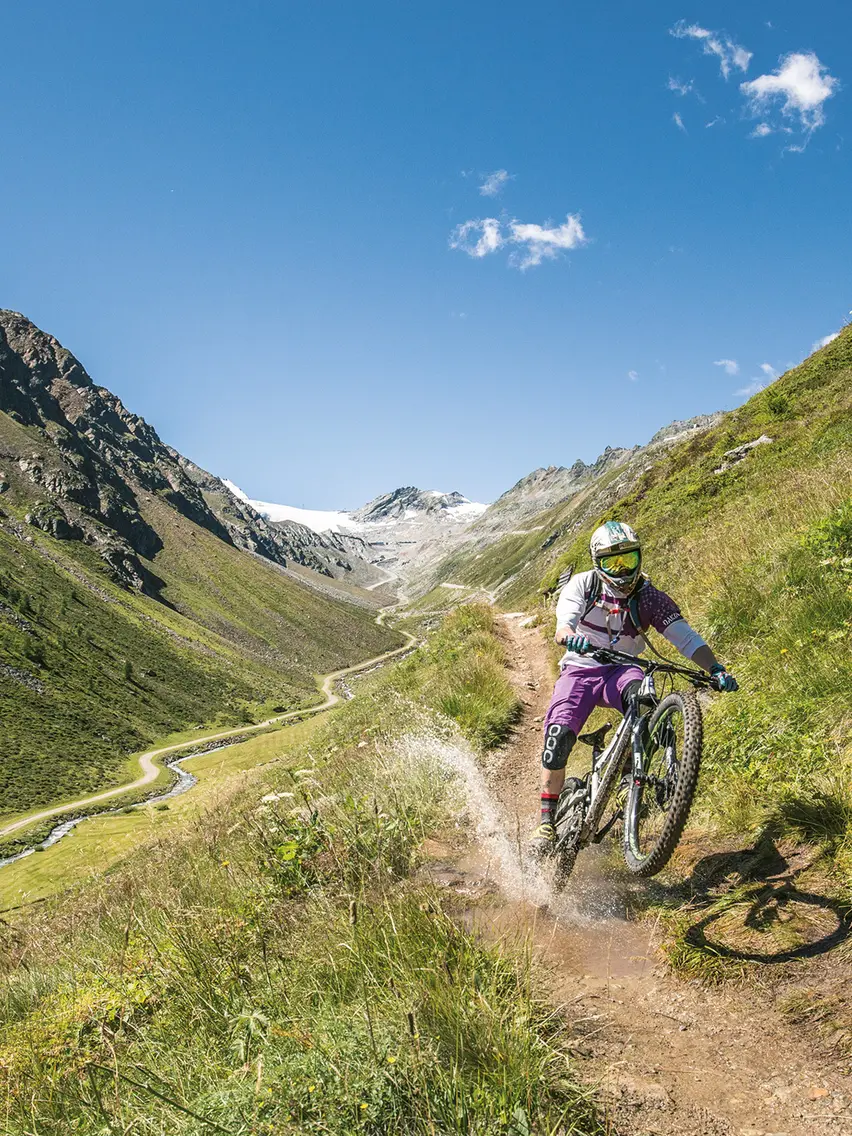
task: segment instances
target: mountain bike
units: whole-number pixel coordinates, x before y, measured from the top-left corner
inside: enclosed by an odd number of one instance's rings
[[[645,673],[638,690],[630,696],[624,717],[608,745],[605,739],[613,724],[609,722],[577,739],[592,748],[592,766],[584,778],[567,777],[556,809],[555,885],[560,888],[567,882],[579,852],[590,843],[599,843],[618,822],[623,821],[623,852],[629,870],[639,876],[653,876],[666,865],[681,837],[696,789],[702,750],[703,724],[695,689],[714,687],[707,673],[664,661],[650,661],[609,649],[601,649],[590,653],[601,664],[626,664],[640,667]],[[674,675],[685,678],[694,690],[673,690]],[[655,679],[659,675],[673,688],[660,696]]]

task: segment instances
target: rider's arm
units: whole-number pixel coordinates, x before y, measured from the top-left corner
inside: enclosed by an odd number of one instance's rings
[[[556,620],[557,628],[554,641],[563,646],[565,639],[574,634],[577,625],[585,609],[586,603],[584,581],[587,573],[574,575],[563,588],[559,596],[556,609]]]
[[[691,660],[708,673],[720,665],[712,650],[698,633],[686,622],[674,601],[663,593],[658,593],[659,597],[652,621],[659,632],[685,657]]]
[[[663,633],[667,639],[675,645],[680,652],[709,674],[715,679],[715,689],[722,691],[735,691],[739,688],[736,680],[726,670],[725,666],[718,661],[713,651],[682,617],[670,625]]]
[[[644,606],[647,621],[686,658],[694,661],[703,667],[702,659],[709,658],[711,666],[715,659],[705,641],[685,620],[676,602],[664,592],[650,585],[642,591],[640,601]]]
[[[657,628],[664,637],[686,658],[698,662],[697,655],[701,655],[705,652],[712,653],[704,640],[687,622],[683,617],[678,614],[678,618],[662,628]]]
[[[718,661],[710,647],[705,642],[690,656],[692,661],[704,670],[709,673],[714,666],[718,665]]]
[[[683,617],[676,603],[665,593],[648,585],[640,594],[640,604],[644,601],[644,614],[646,621],[675,646],[680,653],[706,671],[714,678],[715,689],[734,692],[739,688],[736,679],[717,661],[713,652],[699,634],[692,629]]]

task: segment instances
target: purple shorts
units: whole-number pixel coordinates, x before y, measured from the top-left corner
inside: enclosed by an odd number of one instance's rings
[[[622,665],[602,665],[593,667],[566,667],[556,682],[551,701],[544,723],[545,734],[551,724],[565,725],[576,734],[580,733],[592,711],[597,707],[605,707],[622,711],[622,693],[627,683],[644,678],[644,673],[638,666]]]

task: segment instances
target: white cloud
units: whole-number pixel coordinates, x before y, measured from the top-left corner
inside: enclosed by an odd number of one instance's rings
[[[724,117],[717,115],[711,120],[705,123],[705,128],[711,128],[719,124],[724,124],[725,121]]]
[[[479,188],[480,194],[484,196],[492,197],[496,196],[500,193],[507,181],[511,179],[511,175],[504,169],[500,169],[487,175],[483,183]]]
[[[638,381],[639,377],[638,371],[633,370],[629,370],[627,378],[632,382]]]
[[[509,227],[511,235],[508,239],[524,248],[512,257],[512,263],[522,270],[539,265],[545,259],[555,259],[560,251],[570,250],[588,242],[578,214],[568,214],[564,223],[558,226],[543,226],[536,224],[521,223],[515,220],[510,222]]]
[[[760,122],[754,129],[749,136],[756,138],[765,137],[773,133],[773,129],[767,122]]]
[[[694,80],[684,82],[674,77],[670,76],[667,85],[668,89],[681,96],[685,96],[694,91]]]
[[[758,379],[754,379],[745,387],[740,389],[735,392],[737,396],[750,397],[762,390],[765,389],[765,385]]]
[[[722,359],[714,361],[714,365],[723,367],[727,374],[732,375],[737,375],[739,372],[739,365],[736,360],[728,359]]]
[[[678,38],[690,38],[701,42],[704,54],[712,55],[718,57],[721,73],[726,80],[733,68],[745,73],[753,54],[724,34],[708,30],[698,25],[688,25],[682,19],[670,30],[670,34]]]
[[[812,346],[812,352],[826,346],[839,336],[840,332],[838,331],[829,334],[814,342]]]
[[[675,112],[673,115],[673,120],[676,125],[679,129],[685,133],[687,132],[686,128],[681,117],[679,113]]]
[[[777,377],[778,373],[772,365],[765,362],[759,365],[763,372],[768,378],[773,379]]]
[[[480,259],[508,244],[517,246],[510,258],[510,264],[523,270],[539,265],[546,259],[556,259],[560,252],[576,248],[588,243],[579,215],[569,214],[561,225],[542,225],[511,220],[505,224],[495,218],[470,220],[458,226],[451,235],[450,248],[462,250],[472,257]]]
[[[781,99],[781,113],[788,118],[797,119],[802,129],[809,133],[824,123],[824,102],[835,94],[839,86],[839,81],[828,73],[827,69],[813,52],[790,53],[780,59],[778,70],[741,84],[740,88],[755,115],[762,113]]]
[[[475,258],[482,258],[489,254],[498,250],[504,243],[500,221],[495,218],[470,220],[456,227],[451,237],[450,244],[451,248],[458,249]]]

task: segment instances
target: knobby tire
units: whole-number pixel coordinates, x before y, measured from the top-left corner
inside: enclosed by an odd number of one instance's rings
[[[698,781],[703,739],[703,726],[701,712],[696,696],[692,691],[676,691],[664,698],[654,710],[648,722],[648,734],[653,736],[655,725],[672,710],[679,710],[683,718],[684,739],[677,757],[679,764],[676,785],[660,835],[649,852],[643,855],[640,848],[637,821],[640,815],[643,796],[649,786],[632,783],[625,808],[625,834],[624,853],[628,868],[637,876],[649,877],[658,873],[667,864],[679,841],[689,815]]]
[[[598,793],[592,806],[584,818],[574,840],[557,849],[555,854],[556,864],[553,881],[554,888],[559,891],[564,888],[574,868],[579,851],[587,844],[594,835],[617,782],[625,766],[630,743],[629,733],[623,739],[618,751],[611,757],[606,771],[598,789]],[[557,826],[560,818],[557,809]]]

